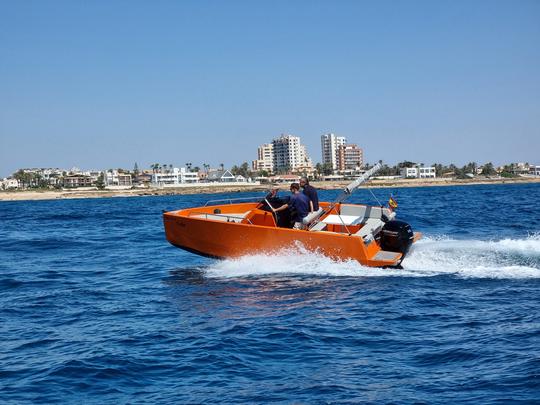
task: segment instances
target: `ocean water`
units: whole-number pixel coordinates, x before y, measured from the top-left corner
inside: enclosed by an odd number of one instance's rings
[[[373,190],[376,198],[385,202],[391,190],[399,201],[398,216],[424,235],[403,263],[404,270],[365,268],[355,262],[337,262],[295,247],[274,256],[256,254],[236,260],[217,261],[192,255],[168,244],[164,237],[161,212],[202,204],[208,199],[257,195],[249,193],[16,202],[0,202],[0,404],[42,403],[362,403],[539,403],[540,393],[540,184],[526,185],[499,185]],[[371,193],[364,189],[356,193],[351,201],[375,203]],[[322,191],[322,200],[333,199],[338,191]]]

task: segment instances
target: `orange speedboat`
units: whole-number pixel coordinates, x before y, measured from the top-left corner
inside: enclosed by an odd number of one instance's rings
[[[204,206],[163,213],[164,224],[167,240],[175,246],[200,255],[217,258],[231,258],[260,253],[276,253],[285,248],[293,247],[301,244],[305,249],[323,254],[337,260],[356,260],[363,265],[378,267],[399,267],[412,243],[420,237],[420,233],[414,233],[407,223],[395,220],[395,212],[386,207],[349,204],[343,202],[350,194],[376,170],[377,166],[347,187],[342,195],[334,202],[321,202],[319,211],[309,215],[304,220],[306,228],[301,230],[278,227],[276,219],[277,215],[268,200],[259,197],[257,202],[237,202],[233,200],[214,201],[214,205],[208,203]]]

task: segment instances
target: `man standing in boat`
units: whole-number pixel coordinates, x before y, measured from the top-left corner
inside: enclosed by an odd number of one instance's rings
[[[285,204],[280,207],[275,209],[275,212],[283,211],[284,210],[289,209],[291,213],[291,217],[294,224],[293,229],[303,229],[305,228],[302,222],[303,219],[308,215],[310,207],[310,202],[309,198],[300,192],[300,187],[298,183],[291,183],[290,189],[292,194],[289,199],[288,203]]]
[[[300,180],[300,185],[303,189],[303,193],[309,200],[310,212],[318,211],[319,209],[319,201],[317,192],[315,188],[309,184],[309,179],[308,181],[307,177],[302,177]]]

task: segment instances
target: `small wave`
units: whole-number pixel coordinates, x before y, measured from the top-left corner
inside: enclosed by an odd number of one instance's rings
[[[402,269],[386,269],[366,267],[353,260],[341,261],[333,260],[317,252],[309,252],[300,245],[293,248],[282,250],[274,254],[258,254],[214,262],[203,269],[207,277],[220,278],[254,277],[281,274],[302,274],[320,276],[347,277],[386,277],[390,276],[417,277],[444,275],[453,275],[464,278],[499,278],[503,279],[522,278],[540,278],[540,234],[533,234],[523,239],[505,239],[498,241],[464,240],[454,240],[444,236],[424,238],[415,244],[404,261]]]
[[[504,239],[497,241],[465,240],[455,240],[442,237],[436,238],[426,238],[416,243],[403,263],[404,269],[427,275],[454,274],[466,278],[540,278],[540,234],[533,234],[523,239]]]

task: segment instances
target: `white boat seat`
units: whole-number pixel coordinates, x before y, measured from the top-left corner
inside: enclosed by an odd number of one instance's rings
[[[348,205],[342,204],[340,209],[341,215],[347,215],[359,217],[365,217],[366,209],[367,207],[363,205]]]
[[[344,225],[353,225],[357,224],[360,219],[358,216],[352,215],[339,215],[331,214],[333,215],[329,215],[322,220],[325,224]]]
[[[384,223],[381,219],[369,218],[365,221],[365,222],[361,229],[357,232],[354,234],[363,238],[372,237],[380,231],[384,225]]]
[[[389,209],[385,207],[378,207],[359,205],[347,205],[343,204],[341,207],[341,216],[356,216],[359,218],[353,223],[357,225],[365,223],[369,218],[376,219],[381,219],[383,213],[390,220],[394,218],[396,214]]]
[[[205,214],[206,213],[192,215],[191,217],[195,218],[199,218],[217,221],[227,222],[231,222],[240,223],[247,216],[248,212],[244,213],[239,213],[209,214],[211,213]]]
[[[316,211],[309,213],[302,221],[304,225],[308,225],[317,219],[325,212],[323,208],[321,207]]]
[[[327,224],[321,221],[322,222],[319,222],[311,228],[310,227],[310,231],[321,231],[325,229],[327,225]]]

